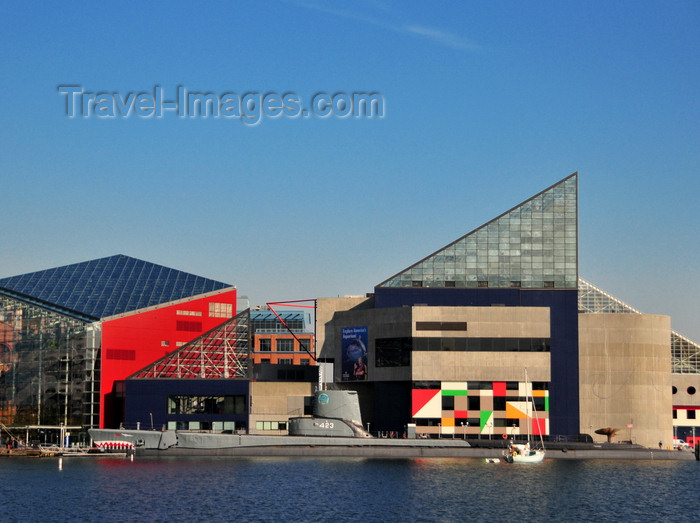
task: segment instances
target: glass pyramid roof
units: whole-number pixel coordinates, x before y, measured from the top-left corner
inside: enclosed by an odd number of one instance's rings
[[[123,255],[113,256],[0,279],[0,292],[5,291],[9,294],[41,301],[95,319],[103,318],[118,314],[231,287],[230,285]]]
[[[577,172],[564,179],[503,214],[378,285],[378,287],[446,287],[469,288],[506,288],[510,287],[576,289],[577,285],[578,269],[577,234]]]
[[[245,379],[249,376],[250,332],[250,310],[246,309],[225,322],[130,376],[128,379]]]

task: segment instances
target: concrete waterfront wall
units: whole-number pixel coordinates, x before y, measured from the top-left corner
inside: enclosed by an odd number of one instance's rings
[[[257,422],[287,422],[290,417],[304,416],[304,397],[312,396],[315,384],[300,382],[250,382],[250,389],[251,402],[250,406],[248,434],[267,434],[271,432],[257,429]],[[288,431],[276,431],[272,434],[286,434]]]
[[[665,449],[670,445],[673,433],[671,374],[670,321],[669,316],[634,314],[581,314],[579,320],[580,386],[581,431],[587,433],[606,427],[620,429],[614,440],[630,440],[634,443],[651,448],[657,448],[660,441]],[[605,441],[607,436],[592,434],[596,442]]]

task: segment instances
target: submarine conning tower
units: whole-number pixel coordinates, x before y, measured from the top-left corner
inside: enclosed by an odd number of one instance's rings
[[[353,421],[362,426],[362,421],[357,391],[337,390],[322,390],[316,392],[314,396],[314,417],[323,418],[333,418]]]

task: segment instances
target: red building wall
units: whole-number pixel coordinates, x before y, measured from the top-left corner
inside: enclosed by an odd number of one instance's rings
[[[100,428],[117,428],[122,416],[122,408],[118,392],[115,388],[115,383],[125,378],[234,316],[236,312],[236,289],[209,295],[201,298],[153,308],[120,316],[103,322],[102,327],[101,378],[100,403]]]

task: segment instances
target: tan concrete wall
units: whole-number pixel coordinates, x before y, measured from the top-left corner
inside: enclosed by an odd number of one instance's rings
[[[373,302],[373,298],[359,297],[345,297],[341,298],[320,298],[317,300],[316,317],[316,345],[319,358],[324,357],[332,358],[339,357],[340,352],[340,338],[336,340],[335,333],[331,322],[335,314],[339,311],[346,311],[357,308],[366,308]],[[337,357],[335,354],[336,346],[338,353]]]
[[[412,309],[408,307],[397,308],[363,309],[344,311],[339,311],[335,314],[327,332],[332,329],[335,343],[330,354],[335,358],[334,381],[341,381],[342,373],[342,346],[341,342],[342,328],[347,327],[368,327],[368,381],[401,381],[410,379],[411,372],[409,367],[375,368],[375,339],[389,337],[410,337],[412,325]]]
[[[670,320],[669,316],[633,314],[579,314],[580,422],[581,432],[586,433],[607,427],[621,429],[613,441],[631,440],[635,443],[655,448],[661,440],[665,448],[671,443],[672,427]],[[607,441],[605,436],[592,434],[596,442]],[[628,423],[633,423],[633,428],[627,429]]]
[[[376,309],[361,308],[368,304],[358,299],[323,299],[323,313],[319,317],[319,327],[324,318],[330,318],[324,325],[324,354],[336,360],[334,381],[341,381],[341,331],[343,327],[368,326],[368,375],[370,381],[441,380],[495,380],[524,381],[524,367],[528,367],[531,381],[550,381],[550,357],[548,353],[481,352],[449,352],[445,351],[413,352],[412,367],[375,368],[374,340],[379,337],[493,337],[516,338],[521,337],[550,338],[549,308],[543,307],[434,307],[422,306]],[[415,330],[416,321],[467,321],[467,331],[455,331]],[[356,306],[354,310],[340,310],[349,306]]]
[[[415,331],[414,324],[413,337],[435,337],[439,336],[456,337],[510,337],[514,338],[523,337],[546,338],[550,337],[549,308],[545,307],[438,307],[416,306],[413,309],[413,321],[467,321],[467,332],[443,331]]]
[[[526,368],[530,381],[550,381],[550,353],[514,352],[471,352],[413,351],[412,380],[417,381],[524,381]]]
[[[285,382],[250,382],[250,388],[251,402],[249,420],[249,434],[270,434],[269,431],[256,431],[256,421],[279,421],[286,422],[291,417],[302,416],[304,408],[304,396],[311,396],[316,385],[311,383]]]

